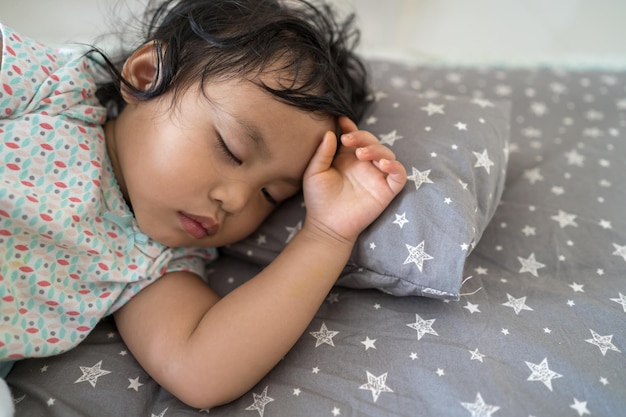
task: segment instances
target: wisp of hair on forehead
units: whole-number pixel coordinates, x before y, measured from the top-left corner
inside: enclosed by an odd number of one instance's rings
[[[111,82],[101,86],[98,93],[102,102],[112,100],[123,106],[120,91],[122,85],[139,100],[148,100],[169,92],[176,93],[195,85],[203,88],[206,82],[236,78],[251,80],[283,102],[308,111],[337,116],[345,115],[356,121],[361,117],[366,107],[367,77],[365,67],[354,51],[359,39],[359,32],[354,25],[354,15],[349,15],[340,22],[329,5],[299,0],[167,0],[150,6],[143,43],[153,42],[158,62],[156,82],[145,90],[137,89],[121,76],[120,67],[105,57],[105,65],[113,77]]]

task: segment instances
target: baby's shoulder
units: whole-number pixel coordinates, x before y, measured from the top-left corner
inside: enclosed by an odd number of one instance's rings
[[[8,26],[0,24],[0,32],[2,36],[2,63],[0,69],[0,118],[22,114],[37,113],[51,116],[60,115],[92,124],[102,124],[106,119],[106,110],[99,104],[95,95],[97,87],[90,60],[82,51],[70,49],[61,49],[47,46],[17,32]]]

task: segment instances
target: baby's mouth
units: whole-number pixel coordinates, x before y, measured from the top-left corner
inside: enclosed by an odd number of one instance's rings
[[[201,239],[215,235],[219,229],[219,224],[213,218],[193,215],[183,212],[178,212],[178,216],[181,226],[186,232],[196,239]]]

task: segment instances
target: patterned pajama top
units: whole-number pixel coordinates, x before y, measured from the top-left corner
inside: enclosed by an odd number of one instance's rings
[[[172,249],[153,241],[141,232],[119,189],[107,154],[103,128],[107,113],[95,97],[95,83],[89,60],[80,55],[49,48],[19,35],[6,26],[0,25],[3,47],[0,74],[0,361],[57,354],[68,350],[80,343],[101,318],[117,310],[141,290],[167,272],[185,270],[204,276],[206,264],[217,255],[215,249]]]

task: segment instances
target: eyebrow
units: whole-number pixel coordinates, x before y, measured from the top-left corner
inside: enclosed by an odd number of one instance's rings
[[[246,137],[251,140],[254,145],[255,149],[264,157],[268,157],[270,153],[267,147],[267,142],[257,127],[253,124],[245,120],[238,119],[237,121],[246,133]]]

